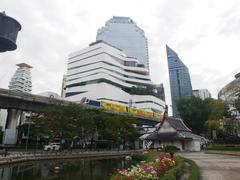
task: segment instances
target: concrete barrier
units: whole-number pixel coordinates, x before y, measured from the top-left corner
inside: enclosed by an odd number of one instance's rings
[[[113,157],[131,155],[129,154],[133,153],[137,151],[102,151],[104,152],[98,151],[94,151],[92,152],[66,152],[47,153],[37,154],[15,154],[4,157],[0,157],[0,165],[8,164],[12,163],[16,163],[29,161],[44,160],[58,159],[62,159],[81,158],[100,157]]]

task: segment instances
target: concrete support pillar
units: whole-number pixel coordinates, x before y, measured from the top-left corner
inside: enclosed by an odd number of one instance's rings
[[[22,115],[22,111],[20,110],[12,109],[8,109],[8,113],[5,129],[4,136],[3,140],[4,144],[15,144],[17,141],[17,129],[16,129],[20,120],[20,119]]]
[[[12,109],[8,109],[8,113],[7,120],[6,124],[5,129],[16,129],[20,118],[21,118],[22,112],[21,110]]]
[[[5,129],[7,118],[7,113],[8,115],[7,109],[0,109],[0,127],[1,125],[3,132]]]

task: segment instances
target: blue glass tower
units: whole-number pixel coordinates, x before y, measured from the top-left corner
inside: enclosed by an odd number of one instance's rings
[[[173,116],[178,117],[179,115],[178,110],[177,112],[176,102],[179,98],[191,96],[193,95],[192,92],[192,88],[191,81],[188,69],[185,64],[181,61],[176,52],[175,52],[170,48],[167,45],[166,47],[167,51],[168,67],[169,71],[170,85],[172,102]]]
[[[98,30],[96,40],[102,40],[122,50],[127,54],[132,57],[134,57],[138,59],[140,63],[144,65],[148,70],[149,68],[148,46],[148,42],[143,30],[137,26],[135,22],[128,17],[123,17],[113,16],[113,18],[112,18],[106,22],[105,26]]]

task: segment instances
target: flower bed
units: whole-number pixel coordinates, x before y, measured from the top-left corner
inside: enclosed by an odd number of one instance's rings
[[[146,154],[145,152],[144,156],[147,157],[146,161],[142,161],[138,164],[135,166],[131,166],[131,168],[120,170],[118,170],[116,175],[114,177],[115,180],[136,180],[134,179],[141,180],[147,180],[145,179],[152,180],[157,180],[161,178],[165,173],[166,172],[177,164],[177,160],[176,159],[171,157],[168,153],[152,153]],[[155,159],[155,161],[146,162],[150,159]]]

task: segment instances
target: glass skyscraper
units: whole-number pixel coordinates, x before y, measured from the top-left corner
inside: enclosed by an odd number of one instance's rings
[[[145,68],[149,69],[148,45],[148,42],[143,30],[137,26],[135,22],[131,19],[128,17],[123,17],[113,16],[113,18],[112,18],[106,22],[105,26],[98,30],[96,40],[102,40],[124,51],[124,53],[128,54],[129,56],[137,58],[140,64],[143,64]]]
[[[173,116],[178,117],[179,115],[178,110],[177,112],[176,102],[179,98],[191,96],[193,95],[192,92],[192,88],[191,81],[188,69],[185,64],[181,61],[176,52],[175,52],[170,48],[167,46],[166,45],[167,53],[168,65],[170,82],[171,96],[172,100],[172,104]]]

